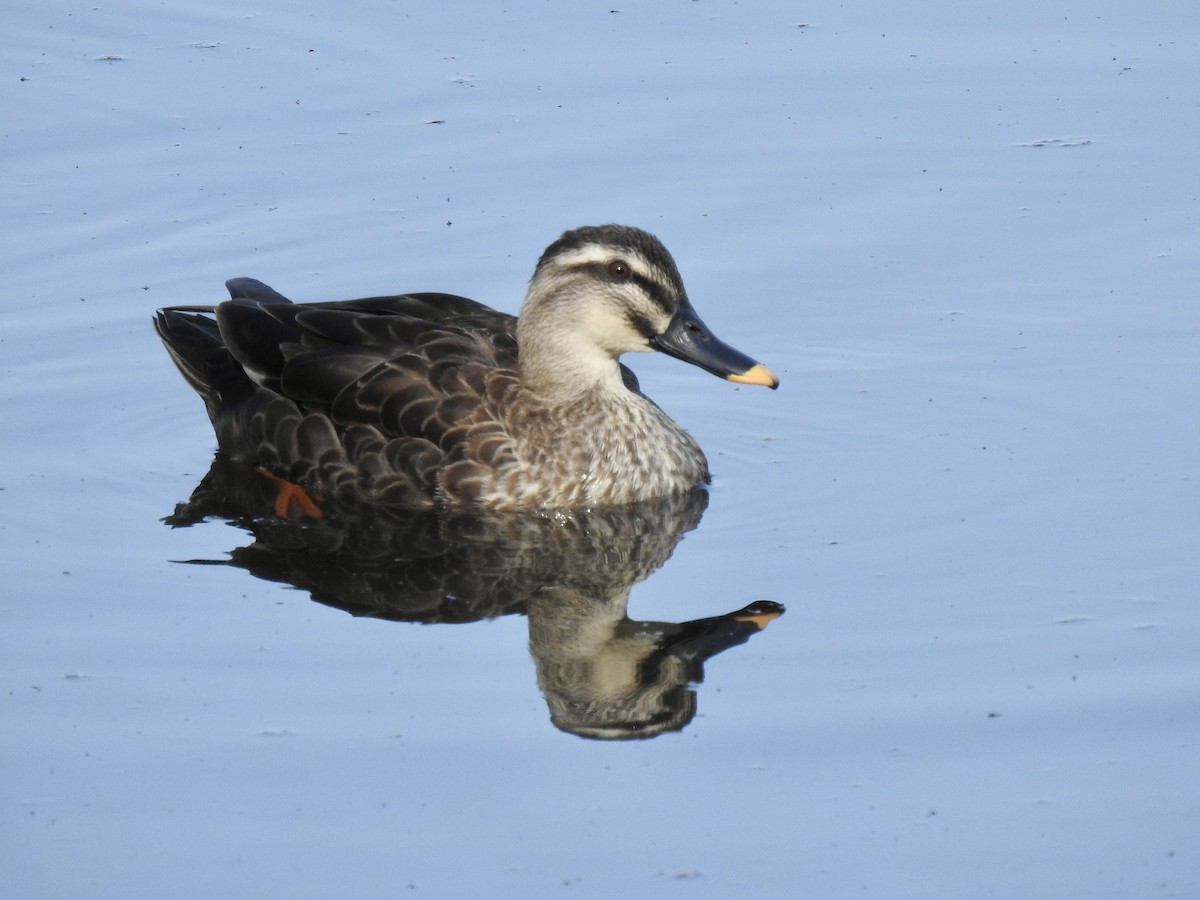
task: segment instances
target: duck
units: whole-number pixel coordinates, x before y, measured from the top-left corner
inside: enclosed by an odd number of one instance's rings
[[[780,381],[766,366],[718,339],[692,308],[676,264],[658,237],[636,227],[615,224],[575,228],[560,235],[539,257],[517,317],[458,295],[422,292],[339,301],[296,303],[252,277],[226,281],[230,299],[215,305],[166,307],[156,312],[153,325],[184,380],[202,397],[217,440],[217,453],[257,471],[280,485],[280,514],[320,515],[324,500],[389,504],[399,508],[499,512],[620,506],[690,490],[711,480],[708,462],[696,440],[641,391],[637,378],[618,358],[625,353],[659,351],[735,383],[776,388]]]

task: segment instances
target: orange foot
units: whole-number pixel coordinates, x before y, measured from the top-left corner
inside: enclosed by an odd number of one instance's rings
[[[274,474],[263,467],[257,467],[256,472],[272,480],[277,486],[279,492],[274,505],[274,510],[276,515],[284,518],[288,517],[293,508],[302,516],[307,516],[313,518],[319,518],[323,515],[316,503],[303,487]]]

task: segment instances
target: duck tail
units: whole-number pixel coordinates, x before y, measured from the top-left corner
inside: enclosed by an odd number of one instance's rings
[[[253,385],[225,346],[216,321],[212,317],[213,307],[190,306],[166,308],[158,311],[154,318],[154,327],[172,360],[188,384],[200,394],[211,411],[219,405],[227,404],[253,390]]]

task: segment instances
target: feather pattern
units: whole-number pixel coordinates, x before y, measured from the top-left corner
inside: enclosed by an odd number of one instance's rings
[[[541,255],[519,318],[456,295],[423,293],[298,305],[255,279],[239,278],[226,282],[232,298],[213,307],[178,307],[159,310],[154,325],[180,372],[205,401],[221,454],[260,466],[321,496],[392,503],[411,508],[441,507],[501,510],[617,505],[688,490],[710,478],[707,462],[697,443],[639,390],[636,377],[616,360],[624,352],[660,349],[732,380],[774,387],[778,382],[763,366],[718,341],[695,315],[671,257],[653,235],[625,226],[597,226],[567,232]]]

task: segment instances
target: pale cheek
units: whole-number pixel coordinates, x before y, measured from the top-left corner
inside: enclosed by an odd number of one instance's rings
[[[596,344],[606,352],[614,356],[627,352],[643,352],[651,349],[646,339],[621,317],[597,313],[589,317],[587,333]]]

